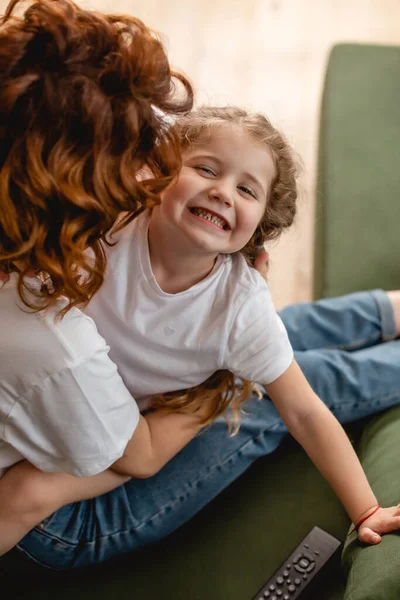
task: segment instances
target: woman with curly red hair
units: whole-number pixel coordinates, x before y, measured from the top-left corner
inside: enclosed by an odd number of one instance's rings
[[[0,265],[11,278],[1,291],[0,392],[0,477],[24,457],[44,471],[62,471],[75,476],[91,477],[115,465],[129,449],[134,474],[140,476],[145,456],[157,449],[158,438],[153,432],[151,419],[144,420],[108,355],[108,347],[91,320],[78,309],[86,305],[102,284],[106,265],[105,246],[108,234],[119,219],[119,229],[143,209],[148,198],[155,198],[178,174],[181,163],[178,135],[166,123],[165,115],[175,116],[190,111],[193,101],[192,86],[184,76],[171,70],[164,48],[153,32],[135,17],[87,12],[69,0],[40,0],[31,2],[21,16],[16,14],[22,2],[12,0],[0,24]],[[127,478],[109,470],[109,479],[102,488],[92,488],[96,495],[123,483]],[[145,165],[155,177],[142,182],[139,173]],[[8,533],[2,529],[1,536],[4,542]]]

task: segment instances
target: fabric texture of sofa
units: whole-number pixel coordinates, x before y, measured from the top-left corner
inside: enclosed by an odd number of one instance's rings
[[[256,592],[315,524],[345,541],[350,521],[334,494],[302,450],[292,439],[287,439],[274,454],[258,461],[236,482],[190,522],[161,543],[138,554],[83,572],[65,575],[21,575],[13,566],[12,560],[0,560],[0,574],[4,598],[99,600],[111,597],[126,600],[251,600]],[[320,134],[320,164],[317,191],[317,228],[315,296],[329,296],[376,287],[392,289],[400,286],[399,190],[400,186],[400,48],[351,44],[335,46],[330,55],[322,100]],[[394,600],[400,598],[400,536],[393,534],[385,537],[379,547],[363,547],[352,538],[344,544],[342,571],[339,553],[311,596],[314,600]],[[358,450],[371,482],[381,502],[391,504],[400,502],[400,407],[358,424],[347,429]],[[343,572],[348,576],[347,589]]]

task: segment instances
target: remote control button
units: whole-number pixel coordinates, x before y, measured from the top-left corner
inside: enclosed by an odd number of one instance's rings
[[[280,589],[279,588],[276,592],[276,596],[279,597],[281,597],[283,594],[282,590]]]
[[[301,584],[301,579],[297,578],[294,580],[295,585],[297,585],[297,586]]]
[[[314,554],[318,556],[320,555],[320,552],[318,551],[314,551]]]
[[[298,556],[297,554],[293,560],[293,563],[295,563],[299,562],[302,557],[302,554],[298,554]]]
[[[305,569],[309,566],[309,560],[305,558],[303,558],[299,561],[298,565]]]
[[[303,579],[306,580],[308,579],[308,575],[307,574],[303,574]]]
[[[296,591],[296,587],[294,585],[290,585],[288,588],[289,593],[292,593]]]
[[[297,565],[294,565],[295,570],[300,573],[303,574],[305,571],[305,569],[299,565],[295,564]]]
[[[270,593],[268,590],[264,592],[264,598],[270,598]]]
[[[289,577],[286,581],[287,584],[291,584],[291,580]]]
[[[315,567],[315,562],[313,562],[308,566],[307,571],[307,572],[311,572]]]
[[[283,572],[283,577],[285,577],[285,578],[289,576],[289,571],[285,570]]]
[[[275,585],[271,584],[269,587],[269,590],[273,592],[273,590],[274,592],[276,588]]]
[[[271,600],[277,600],[277,598],[275,595],[271,597]]]
[[[309,549],[309,545],[308,544],[304,544],[304,548]]]
[[[278,577],[276,581],[277,585],[281,585],[285,582],[284,581],[283,577]]]
[[[290,600],[290,596],[287,594],[286,594],[283,596],[283,600]]]
[[[291,564],[289,562],[286,566],[286,569],[290,569],[291,568]]]

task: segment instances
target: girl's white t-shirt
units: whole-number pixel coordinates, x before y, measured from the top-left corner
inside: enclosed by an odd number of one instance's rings
[[[0,292],[0,477],[8,467],[25,458],[43,471],[61,471],[76,476],[89,476],[103,471],[120,458],[137,425],[139,417],[138,406],[125,386],[114,364],[108,356],[109,347],[98,332],[92,319],[76,309],[71,309],[61,321],[54,318],[64,304],[61,300],[54,309],[33,313],[20,301],[17,291],[17,275],[13,273]],[[29,288],[41,286],[37,279],[25,279]]]
[[[145,212],[113,237],[119,243],[107,250],[108,262],[104,284],[85,310],[95,321],[100,332],[111,347],[110,356],[117,365],[127,387],[142,408],[146,406],[146,398],[154,394],[188,388],[201,383],[219,369],[228,369],[238,376],[264,384],[272,382],[284,372],[293,360],[293,353],[285,328],[273,305],[268,285],[258,272],[248,266],[242,255],[220,255],[210,275],[186,291],[174,294],[165,293],[158,285],[152,272],[149,254],[148,237],[149,214]]]
[[[138,423],[139,411],[133,396],[145,407],[147,397],[153,394],[187,388],[201,383],[217,370],[228,369],[240,377],[267,384],[279,377],[291,363],[293,354],[285,329],[273,306],[268,286],[256,271],[248,267],[241,255],[219,257],[213,270],[207,278],[180,294],[167,294],[160,289],[151,270],[147,237],[148,215],[144,213],[116,236],[117,245],[108,250],[108,265],[104,285],[92,300],[85,314],[74,308],[61,320],[54,318],[64,305],[62,300],[51,310],[33,313],[20,301],[17,291],[17,277],[14,273],[0,291],[0,477],[8,467],[25,458],[44,471],[63,471],[75,476],[88,476],[103,471],[120,458]],[[26,286],[41,285],[38,280],[26,279]]]

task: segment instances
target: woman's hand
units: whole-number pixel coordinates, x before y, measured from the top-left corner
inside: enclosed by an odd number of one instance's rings
[[[0,267],[0,288],[3,286],[1,285],[5,283],[9,280],[9,276],[4,270],[3,272],[1,265]]]
[[[1,266],[0,264],[0,290],[3,286],[3,285],[9,281],[9,274],[5,272]],[[34,270],[30,268],[26,271],[25,275],[28,277],[32,278],[36,277],[36,274]]]
[[[257,256],[254,262],[254,267],[260,274],[266,281],[267,279],[268,269],[269,259],[269,255],[265,250],[261,250],[259,254]]]
[[[368,544],[376,544],[380,543],[382,534],[389,533],[400,529],[400,503],[399,505],[387,508],[380,508],[372,515],[361,524],[358,530],[358,537],[361,542]]]

